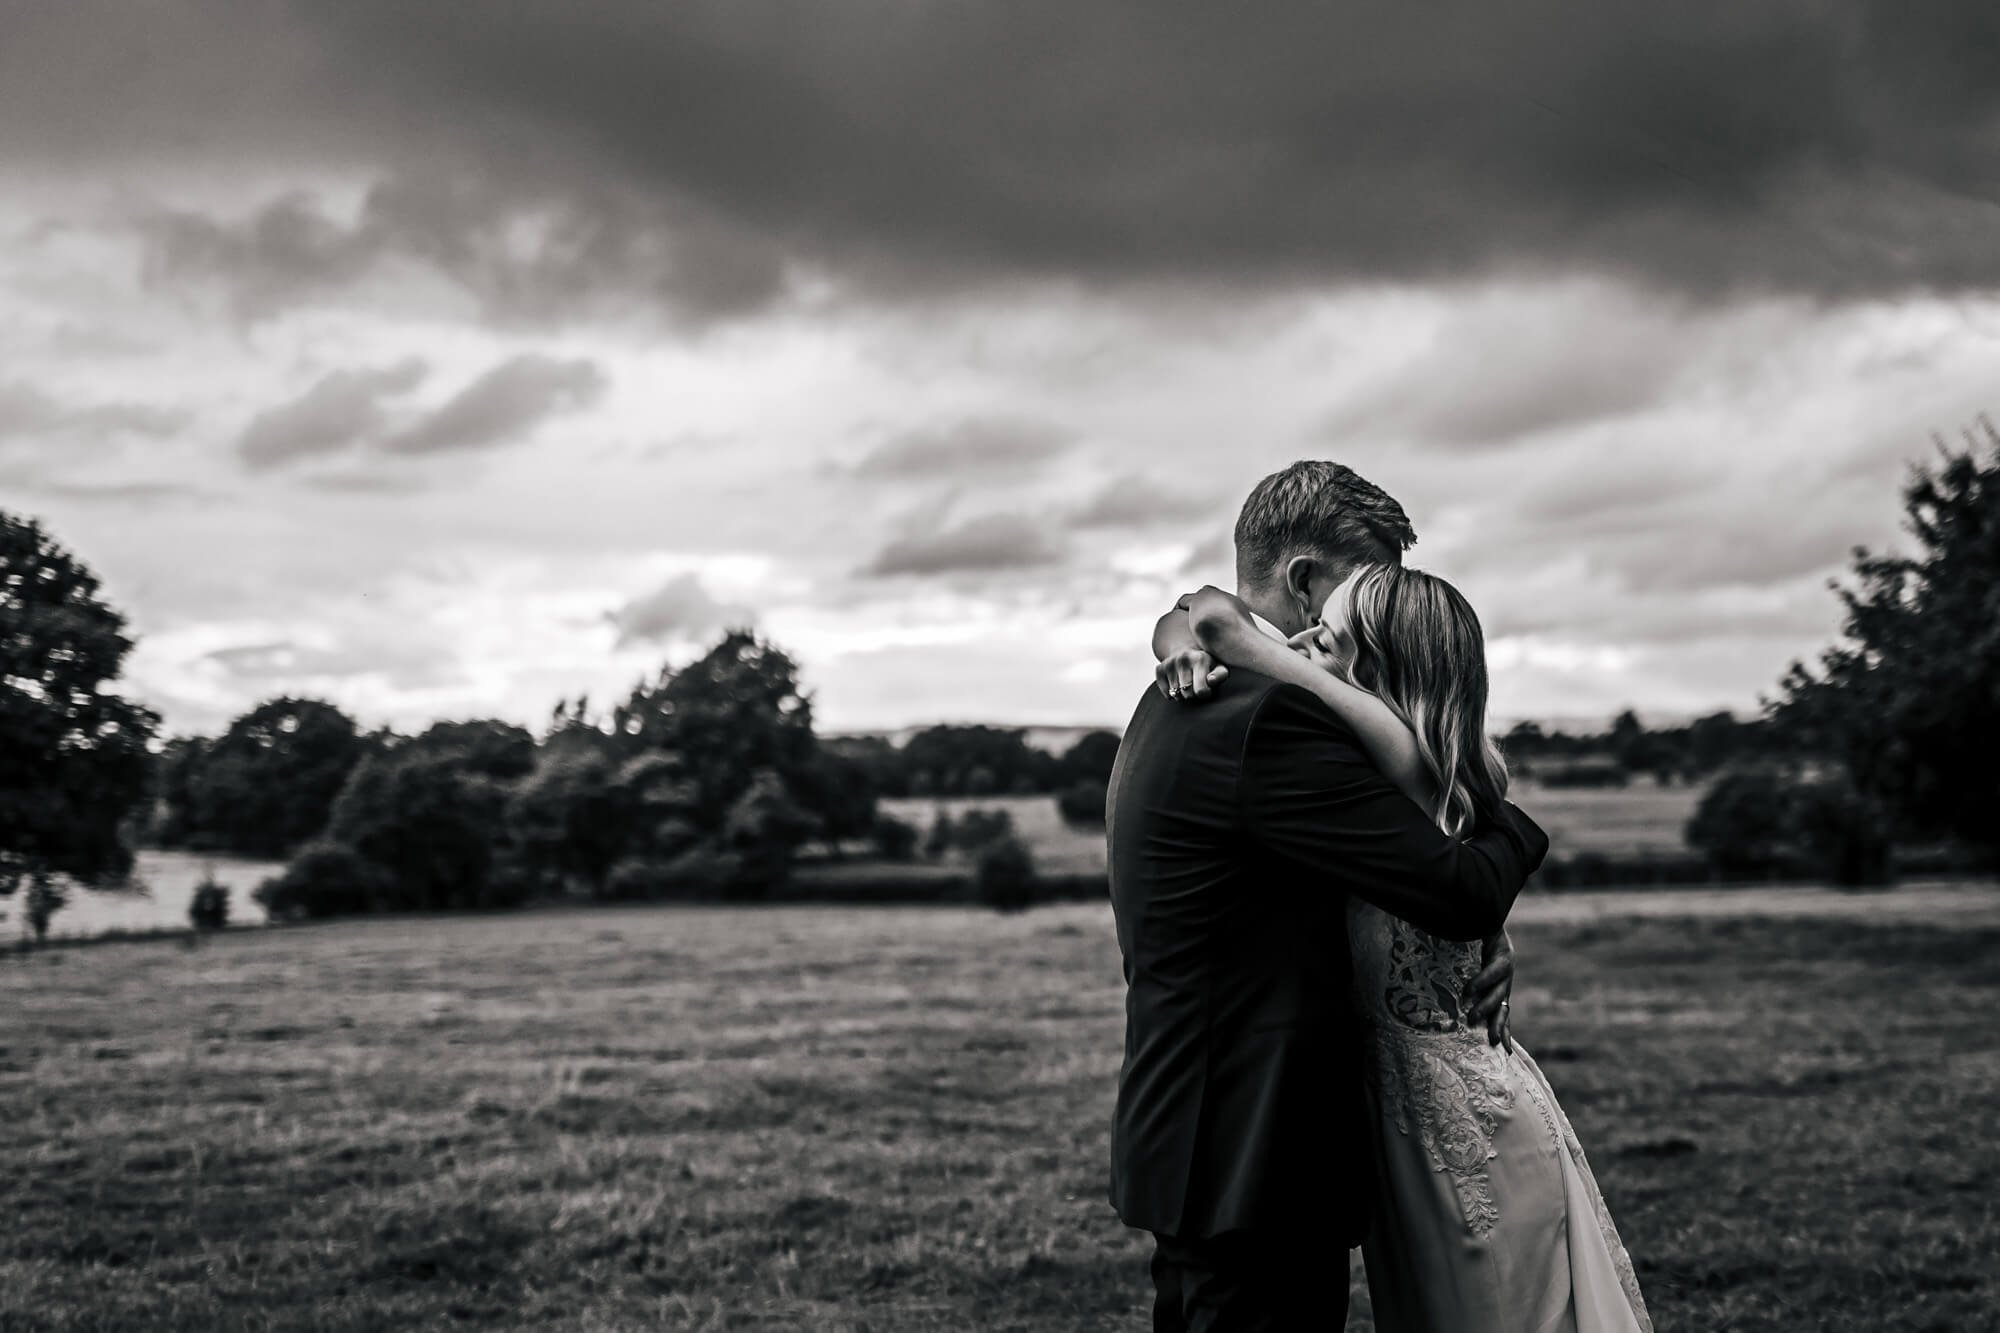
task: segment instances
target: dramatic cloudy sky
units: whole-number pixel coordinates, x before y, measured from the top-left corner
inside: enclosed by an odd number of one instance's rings
[[[1838,624],[1826,583],[1853,544],[1893,541],[1905,466],[2000,402],[2000,10],[1989,1],[1258,5],[551,0],[492,3],[0,0],[0,506],[37,515],[97,569],[139,636],[128,683],[179,731],[210,729],[277,692],[330,697],[373,724],[492,714],[537,724],[562,694],[610,697],[734,623],[752,623],[797,655],[829,728],[949,719],[1121,723],[1147,671],[1149,622],[1182,589],[1227,578],[1233,509],[1257,477],[1302,455],[1344,460],[1403,499],[1421,534],[1412,561],[1459,581],[1485,616],[1504,717],[1743,709]]]

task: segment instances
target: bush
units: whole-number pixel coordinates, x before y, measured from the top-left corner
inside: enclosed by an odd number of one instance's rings
[[[1885,807],[1843,777],[1806,781],[1768,772],[1738,773],[1722,780],[1706,794],[1687,827],[1686,840],[1724,873],[1762,878],[1816,877],[1847,886],[1883,885],[1893,881],[1891,818]]]
[[[208,932],[222,930],[227,926],[230,912],[230,899],[228,889],[216,881],[210,873],[196,886],[189,905],[190,924],[198,931]]]
[[[1724,874],[1763,878],[1772,877],[1797,859],[1788,843],[1789,785],[1785,780],[1771,773],[1737,773],[1719,780],[1703,797],[1685,829],[1685,841]]]
[[[61,879],[39,867],[29,873],[24,898],[25,917],[38,943],[45,941],[51,920],[69,901],[68,892]]]
[[[1021,911],[1034,901],[1037,878],[1031,854],[1025,843],[1010,833],[985,842],[974,855],[974,887],[977,900],[985,905],[1001,911]]]
[[[606,876],[601,896],[610,900],[635,901],[674,899],[711,900],[726,898],[739,889],[745,875],[742,858],[704,843],[675,856],[642,855],[624,858],[613,865]]]
[[[963,851],[975,854],[989,843],[1014,836],[1015,830],[1011,816],[1005,809],[973,809],[963,812],[956,824],[951,839],[952,845]]]
[[[877,815],[869,835],[877,853],[883,859],[899,861],[911,860],[915,855],[919,834],[915,825],[890,815]]]
[[[950,851],[956,840],[956,827],[948,811],[940,809],[932,825],[924,845],[924,854],[928,859],[939,860]]]
[[[1105,824],[1108,789],[1104,783],[1084,778],[1066,788],[1056,797],[1061,818],[1072,824],[1101,827]]]
[[[317,839],[303,846],[280,875],[264,880],[251,895],[274,920],[284,921],[322,918],[381,910],[393,904],[394,880],[388,871],[345,844]]]

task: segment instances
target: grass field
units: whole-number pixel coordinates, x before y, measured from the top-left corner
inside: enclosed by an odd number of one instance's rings
[[[1106,1125],[1120,1045],[1121,994],[1107,911],[1090,904],[1003,918],[958,909],[576,910],[231,933],[198,949],[163,941],[78,946],[0,961],[0,1114],[9,1150],[0,1181],[0,1329],[729,1328],[838,1330],[1142,1328],[1145,1250],[1103,1203]],[[1996,1208],[2000,1187],[2000,894],[1950,894],[1973,909],[1913,922],[1895,895],[1791,900],[1792,918],[1600,915],[1671,896],[1567,894],[1522,905],[1519,1031],[1556,1084],[1595,1163],[1663,1330],[1969,1330],[1994,1327]],[[1857,905],[1842,918],[1822,917],[1815,901]]]

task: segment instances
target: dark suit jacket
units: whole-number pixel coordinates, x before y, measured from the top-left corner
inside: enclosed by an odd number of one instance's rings
[[[1127,1225],[1193,1239],[1242,1228],[1309,1224],[1358,1244],[1374,1169],[1362,1111],[1359,1036],[1351,1006],[1345,899],[1350,893],[1447,939],[1481,939],[1500,929],[1518,892],[1548,849],[1543,832],[1511,805],[1491,827],[1464,841],[1449,837],[1375,768],[1352,731],[1308,691],[1247,671],[1234,671],[1208,703],[1171,703],[1149,688],[1124,733],[1107,804],[1110,884],[1127,990],[1126,1047],[1112,1137],[1111,1201]]]

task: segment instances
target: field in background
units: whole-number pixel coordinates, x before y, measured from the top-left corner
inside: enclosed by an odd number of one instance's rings
[[[1644,779],[1625,789],[1543,788],[1531,782],[1518,783],[1512,796],[1551,834],[1552,856],[1563,857],[1585,852],[1634,857],[1685,853],[1683,831],[1704,789],[1700,787],[1660,787]],[[1074,827],[1062,821],[1052,796],[996,796],[992,797],[912,798],[883,800],[882,809],[927,831],[941,808],[956,817],[971,809],[1006,809],[1034,856],[1038,869],[1048,873],[1103,873],[1106,864],[1102,831]]]
[[[881,811],[911,823],[926,835],[940,811],[949,812],[955,820],[969,810],[1005,810],[1033,855],[1037,870],[1044,873],[1103,874],[1107,863],[1103,829],[1072,825],[1062,820],[1053,795],[929,798],[886,798],[879,803]]]
[[[1551,834],[1551,856],[1563,857],[1589,851],[1615,857],[1667,856],[1687,853],[1684,830],[1707,786],[1660,786],[1645,778],[1624,789],[1546,788],[1530,781],[1517,782],[1509,795]]]
[[[52,921],[49,934],[55,937],[84,937],[118,931],[151,931],[189,927],[188,906],[196,886],[210,873],[230,890],[230,921],[236,925],[263,924],[266,913],[249,895],[259,882],[282,871],[282,863],[220,855],[146,849],[138,852],[134,875],[147,886],[147,892],[113,891],[76,891]],[[17,902],[0,900],[0,943],[24,933]]]
[[[177,930],[188,926],[187,907],[195,886],[209,872],[230,889],[232,925],[261,925],[266,915],[249,895],[258,883],[282,870],[282,863],[207,854],[142,849],[138,856],[137,875],[150,887],[150,894],[78,892],[52,922],[51,935],[71,938],[121,931]],[[1699,788],[1657,788],[1648,783],[1623,790],[1546,790],[1522,783],[1516,797],[1550,831],[1557,856],[1591,850],[1614,854],[1668,854],[1683,850],[1680,832],[1699,797]],[[1101,874],[1106,866],[1102,831],[1066,824],[1049,795],[883,800],[881,809],[928,831],[940,808],[957,816],[970,809],[1004,809],[1009,813],[1043,874]],[[905,878],[930,883],[964,875],[962,861],[943,866],[919,860],[905,865],[849,859],[842,862],[812,861],[802,869],[801,882],[837,885],[844,880],[884,881]],[[17,904],[0,899],[0,943],[20,936],[24,930]]]
[[[1120,1046],[1121,993],[1107,910],[1079,904],[1006,918],[958,909],[607,909],[372,921],[226,935],[195,949],[162,940],[50,951],[0,960],[0,1108],[14,1168],[0,1175],[0,1326],[10,1329],[487,1327],[508,1329],[1127,1330],[1144,1326],[1145,1249],[1104,1204],[1105,1135]],[[2000,892],[1956,886],[1883,896],[1793,892],[1560,894],[1532,897],[1516,911],[1518,1029],[1556,1085],[1591,1155],[1663,1330],[1957,1330],[1992,1326],[1996,1187],[2000,1187]]]

